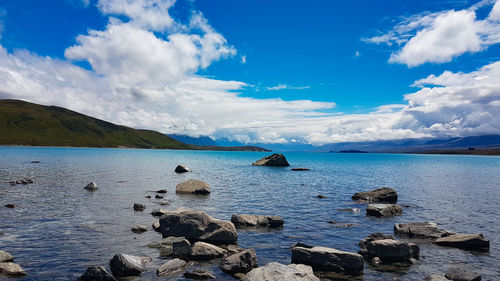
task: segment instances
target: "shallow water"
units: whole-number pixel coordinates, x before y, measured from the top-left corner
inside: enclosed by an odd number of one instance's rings
[[[154,268],[164,262],[158,250],[149,248],[144,245],[161,239],[161,235],[153,231],[135,235],[129,228],[136,225],[150,225],[157,220],[149,214],[154,208],[176,209],[184,206],[206,212],[216,218],[227,220],[235,213],[271,214],[283,216],[285,223],[284,229],[271,231],[239,230],[239,246],[256,248],[260,266],[272,261],[288,264],[291,257],[290,246],[299,241],[306,243],[357,252],[359,240],[374,232],[393,234],[393,225],[400,222],[435,221],[443,229],[461,233],[482,233],[492,242],[488,253],[477,253],[420,242],[422,260],[405,270],[398,272],[386,272],[372,268],[365,263],[365,280],[420,280],[432,273],[441,273],[453,266],[466,266],[482,273],[484,280],[495,280],[500,274],[500,157],[423,155],[310,153],[285,153],[292,167],[306,167],[312,171],[294,172],[288,168],[254,167],[251,163],[270,153],[255,152],[226,152],[71,148],[44,148],[0,147],[0,230],[5,233],[0,238],[0,249],[10,252],[28,274],[23,280],[74,280],[82,274],[88,266],[99,265],[107,266],[114,254],[125,253],[154,257],[150,270],[134,280],[166,280],[155,276]],[[376,188],[386,186],[396,189],[400,198],[399,203],[409,205],[401,216],[384,219],[366,217],[364,211],[365,205],[350,201],[352,193]],[[200,179],[210,184],[213,193],[205,197],[175,195],[175,185],[190,178]],[[160,206],[153,190],[168,189],[165,199],[171,203],[167,206]],[[25,177],[34,178],[35,184],[11,186],[9,181]],[[234,280],[207,262],[206,267],[212,270],[219,280]],[[185,164],[194,172],[177,175],[173,169],[179,164]],[[100,188],[95,192],[88,192],[82,187],[94,180]],[[337,228],[327,221],[356,224],[351,228]],[[133,203],[147,204],[145,212],[133,212]],[[339,212],[338,208],[360,208],[361,213]],[[8,203],[16,204],[16,208],[9,209],[2,206]],[[317,199],[318,194],[326,195],[327,199]],[[184,280],[181,275],[168,280]],[[154,199],[146,199],[144,195],[152,195]],[[41,163],[30,163],[37,159]]]

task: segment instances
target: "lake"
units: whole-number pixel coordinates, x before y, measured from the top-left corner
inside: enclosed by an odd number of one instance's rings
[[[259,266],[274,261],[289,264],[291,256],[290,246],[298,242],[355,252],[359,250],[358,242],[373,232],[393,234],[393,224],[403,222],[434,221],[443,229],[460,233],[483,233],[492,245],[489,252],[479,253],[418,242],[421,249],[421,259],[417,264],[399,272],[384,272],[365,264],[365,280],[420,280],[432,273],[444,273],[449,267],[466,266],[482,273],[483,280],[495,280],[500,274],[500,157],[443,155],[309,153],[284,153],[291,166],[285,168],[252,166],[251,163],[271,153],[80,148],[0,147],[0,230],[4,233],[0,238],[0,249],[10,252],[28,274],[23,280],[76,280],[89,266],[101,265],[107,268],[110,259],[118,253],[148,256],[154,259],[150,270],[134,280],[166,280],[156,277],[154,268],[165,262],[158,250],[146,247],[148,243],[160,240],[162,235],[151,230],[143,234],[134,234],[129,228],[138,225],[149,225],[158,220],[149,213],[154,209],[164,208],[171,210],[183,207],[204,211],[218,219],[229,220],[234,213],[269,214],[282,216],[285,221],[284,229],[269,231],[239,230],[238,244],[243,247],[256,249]],[[408,205],[401,216],[379,219],[365,216],[365,205],[350,200],[353,193],[384,186],[393,188],[398,192],[400,204]],[[175,195],[175,185],[192,177],[209,183],[212,193],[208,196]],[[206,263],[219,280],[235,280],[212,264]],[[34,184],[11,186],[8,182],[25,177],[33,178]],[[173,171],[178,164],[184,164],[193,170],[189,173],[177,174]],[[97,183],[99,191],[89,192],[82,187],[93,181]],[[164,199],[154,199],[154,190],[168,189]],[[144,212],[133,212],[133,203],[142,203],[148,207]],[[352,223],[355,227],[339,228],[328,222],[333,220],[343,223]],[[360,213],[336,211],[342,208],[360,208]],[[311,169],[311,171],[289,171],[298,167]],[[2,207],[8,203],[16,204],[16,209]],[[168,280],[185,280],[181,275]],[[160,201],[168,201],[170,205],[160,206]],[[326,195],[326,199],[317,199],[318,194]],[[41,163],[30,163],[36,159]]]

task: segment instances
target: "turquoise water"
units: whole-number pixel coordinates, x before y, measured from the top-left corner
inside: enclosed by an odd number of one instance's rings
[[[154,257],[150,270],[134,280],[159,280],[153,269],[164,262],[156,249],[147,248],[146,244],[161,239],[161,235],[153,231],[135,235],[129,229],[136,225],[150,225],[157,220],[149,214],[157,208],[174,209],[185,207],[205,211],[215,218],[230,220],[231,215],[237,213],[270,214],[283,216],[285,223],[283,230],[265,231],[239,231],[239,246],[256,248],[260,266],[272,261],[290,264],[290,246],[299,241],[311,244],[357,252],[359,240],[374,232],[393,234],[393,225],[400,222],[435,221],[444,229],[462,233],[483,233],[492,243],[488,253],[478,253],[420,243],[422,260],[406,270],[398,272],[384,272],[365,265],[365,280],[420,280],[432,273],[443,273],[448,267],[465,265],[483,273],[483,280],[493,280],[500,275],[500,157],[425,155],[309,153],[285,153],[291,168],[255,167],[251,163],[270,153],[113,149],[0,147],[0,230],[5,233],[0,238],[0,249],[10,252],[28,274],[23,280],[74,280],[83,273],[88,266],[101,265],[106,267],[114,254],[123,253]],[[349,200],[353,193],[383,186],[394,188],[399,194],[399,203],[407,205],[402,216],[385,219],[365,217],[364,206]],[[205,197],[175,195],[175,185],[190,178],[206,181],[212,187],[212,193]],[[216,275],[218,280],[234,280],[210,263],[204,265]],[[170,205],[160,206],[153,190],[168,189],[165,199]],[[23,177],[34,178],[35,184],[11,186],[8,182]],[[179,164],[188,165],[194,172],[176,175],[174,168]],[[95,181],[101,189],[92,193],[82,189],[90,181]],[[356,224],[351,228],[337,228],[327,221]],[[133,212],[133,203],[147,204],[145,212]],[[360,208],[361,213],[339,212],[339,208]],[[296,172],[288,170],[295,167],[311,168],[309,172]],[[8,203],[16,204],[16,208],[9,209],[2,206]],[[327,199],[317,199],[318,194],[326,195]],[[183,280],[181,275],[170,280]],[[144,195],[152,195],[154,199],[146,199]]]

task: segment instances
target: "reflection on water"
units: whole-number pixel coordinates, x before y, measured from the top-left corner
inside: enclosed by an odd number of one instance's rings
[[[5,233],[0,238],[0,249],[10,252],[28,274],[23,280],[62,280],[75,279],[83,273],[88,266],[97,265],[107,266],[113,254],[120,253],[149,256],[155,259],[149,271],[134,280],[160,280],[153,269],[164,262],[159,249],[147,248],[147,244],[161,239],[161,235],[153,231],[138,235],[129,230],[134,225],[149,226],[157,220],[149,213],[156,208],[174,209],[185,207],[204,211],[216,218],[227,220],[235,213],[269,214],[282,216],[285,221],[284,229],[271,231],[239,230],[239,246],[255,248],[260,265],[273,261],[289,264],[291,255],[290,246],[299,241],[306,243],[357,252],[359,240],[374,232],[392,234],[395,222],[436,221],[443,229],[464,233],[483,233],[491,242],[490,253],[476,253],[420,242],[422,259],[415,265],[398,272],[379,270],[365,264],[365,280],[420,280],[432,273],[443,273],[448,267],[466,265],[483,273],[483,280],[492,280],[500,275],[500,232],[498,200],[500,196],[500,157],[416,155],[307,153],[285,153],[292,167],[311,168],[306,172],[294,172],[286,168],[257,167],[250,164],[267,154],[256,152],[224,152],[64,148],[5,148],[0,148],[0,206],[13,202],[15,209],[0,208],[0,230]],[[402,216],[384,219],[365,217],[364,205],[349,200],[354,192],[387,186],[397,190],[402,204],[408,205]],[[208,197],[175,195],[175,185],[190,178],[202,180],[210,184],[212,192]],[[35,184],[11,186],[8,182],[25,177],[34,178]],[[234,280],[210,264],[204,264],[221,280]],[[178,175],[173,171],[178,164],[185,164],[194,172]],[[95,192],[88,192],[82,187],[94,180],[100,188]],[[153,190],[168,189],[164,199],[155,199]],[[133,203],[146,204],[145,212],[133,212]],[[338,227],[328,222],[334,220],[341,224],[354,224],[354,227]],[[359,208],[361,213],[336,211],[344,208]],[[327,195],[325,199],[316,198],[318,194]],[[170,280],[185,280],[180,276]],[[167,206],[158,204],[167,200]],[[30,163],[37,159],[41,163]]]

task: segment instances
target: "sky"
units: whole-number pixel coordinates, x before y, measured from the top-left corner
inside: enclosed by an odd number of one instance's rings
[[[412,1],[391,0],[369,1],[303,1],[219,0],[215,1],[171,0],[50,0],[0,0],[0,98],[18,99],[46,105],[56,105],[111,122],[136,128],[151,129],[164,133],[234,139],[246,143],[304,143],[313,144],[417,138],[439,138],[500,133],[500,0],[468,1],[464,0]]]

